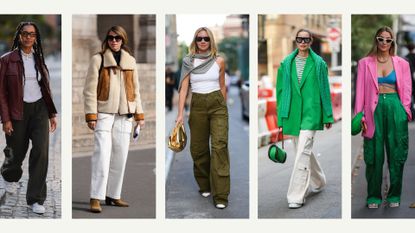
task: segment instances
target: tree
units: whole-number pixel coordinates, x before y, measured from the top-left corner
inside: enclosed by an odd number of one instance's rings
[[[387,26],[392,27],[393,19],[394,15],[352,15],[352,34],[351,32],[352,40],[352,60],[357,61],[366,55],[369,51],[372,46],[373,37],[377,29],[383,26]]]

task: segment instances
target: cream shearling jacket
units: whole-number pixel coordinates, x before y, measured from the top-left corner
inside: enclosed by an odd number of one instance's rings
[[[119,67],[115,60],[111,51],[108,48],[103,55],[103,65],[100,74],[98,74],[101,64],[101,55],[97,54],[92,57],[91,60],[85,82],[83,94],[84,94],[84,103],[85,117],[86,121],[97,121],[97,113],[117,113],[121,115],[129,114],[133,114],[136,121],[140,120],[144,120],[144,116],[140,97],[138,76],[136,60],[129,53],[124,50],[121,50],[121,57]]]

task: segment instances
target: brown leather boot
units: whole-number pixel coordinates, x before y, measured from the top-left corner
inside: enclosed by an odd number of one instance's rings
[[[108,197],[106,197],[105,201],[106,205],[112,205],[120,207],[129,207],[129,204],[121,199],[115,199]]]
[[[92,199],[91,197],[90,202],[90,211],[94,213],[100,213],[102,210],[100,203],[100,200],[96,199]]]

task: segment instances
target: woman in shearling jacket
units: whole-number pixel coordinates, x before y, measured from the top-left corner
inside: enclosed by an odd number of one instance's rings
[[[399,207],[402,187],[402,181],[403,169],[408,153],[408,122],[411,118],[410,104],[411,102],[411,78],[409,65],[407,61],[402,58],[396,56],[394,34],[391,28],[387,27],[381,27],[374,36],[372,48],[368,55],[360,60],[358,64],[357,80],[356,87],[355,114],[363,111],[364,117],[362,120],[364,143],[364,159],[366,166],[367,192],[367,204],[368,208],[378,208],[382,201],[382,176],[385,148],[389,166],[390,180],[390,186],[386,199],[390,207]]]
[[[56,114],[57,112],[52,97],[49,84],[49,72],[45,63],[40,33],[35,23],[31,22],[22,22],[17,27],[11,51],[0,58],[0,113],[6,138],[5,159],[1,169],[1,173],[6,183],[6,191],[10,185],[13,191],[16,182],[20,180],[23,171],[21,167],[26,155],[30,140],[32,145],[30,153],[29,166],[29,177],[26,194],[26,201],[34,213],[39,214],[45,213],[45,208],[43,205],[47,195],[46,181],[48,166],[49,132],[54,132],[57,126]]]
[[[133,121],[137,122],[136,127],[140,127],[144,126],[144,116],[140,97],[137,67],[135,59],[126,45],[128,40],[125,30],[120,26],[113,26],[108,31],[105,39],[102,44],[102,51],[92,57],[87,76],[84,89],[86,121],[90,129],[94,130],[95,146],[93,155],[91,159],[92,167],[90,201],[90,211],[97,213],[101,212],[100,200],[105,200],[106,205],[113,205],[121,207],[128,207],[128,203],[121,199],[121,192]]]

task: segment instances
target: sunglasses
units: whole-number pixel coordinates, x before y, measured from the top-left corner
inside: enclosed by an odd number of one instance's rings
[[[23,31],[19,34],[23,37],[28,38],[33,38],[31,37],[35,38],[36,37],[36,33],[35,32],[31,32]]]
[[[379,43],[383,43],[384,42],[388,44],[392,43],[394,40],[392,39],[388,39],[381,37],[376,37],[376,39]]]
[[[120,42],[122,39],[122,37],[118,35],[114,36],[110,35],[107,35],[107,41],[114,41],[115,39],[116,42]]]
[[[196,37],[196,41],[199,42],[201,42],[203,39],[205,42],[209,42],[210,40],[210,38],[208,37]]]
[[[311,38],[309,37],[296,37],[296,39],[295,39],[297,43],[301,43],[303,42],[307,44],[311,42]]]

